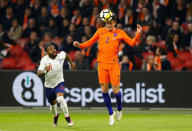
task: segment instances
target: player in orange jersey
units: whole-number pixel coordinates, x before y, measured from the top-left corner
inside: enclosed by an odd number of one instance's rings
[[[98,52],[98,56],[97,60],[98,64],[98,73],[99,81],[101,88],[104,101],[108,109],[109,113],[109,125],[113,125],[114,123],[114,118],[116,114],[116,119],[119,120],[122,118],[122,112],[121,93],[119,88],[120,82],[120,74],[119,61],[118,54],[120,41],[123,40],[128,44],[131,46],[134,46],[139,38],[142,31],[142,27],[138,24],[137,27],[136,36],[132,39],[122,30],[118,29],[115,27],[116,23],[116,15],[114,14],[113,13],[112,20],[106,23],[106,27],[98,29],[91,39],[83,43],[79,43],[78,41],[74,41],[73,44],[75,47],[84,48],[88,47],[92,45],[98,40],[99,45]],[[108,91],[109,83],[111,83],[113,91],[115,95],[117,102],[117,116],[115,111],[113,111],[111,104],[111,99],[108,93]]]

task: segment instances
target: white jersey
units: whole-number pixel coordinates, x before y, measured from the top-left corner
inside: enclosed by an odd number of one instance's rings
[[[50,71],[47,73],[45,73],[45,81],[44,86],[48,88],[55,88],[59,83],[64,82],[63,71],[63,64],[66,57],[66,53],[63,51],[62,51],[58,54],[57,55],[55,59],[48,58],[50,57],[47,55],[42,58],[38,70],[45,72],[45,67],[50,65],[51,67]]]

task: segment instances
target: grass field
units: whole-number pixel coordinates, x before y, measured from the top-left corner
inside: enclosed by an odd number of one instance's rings
[[[128,109],[124,109],[123,119],[121,121],[115,122],[115,125],[110,127],[108,124],[108,116],[105,109],[95,109],[91,110],[79,109],[70,109],[71,115],[74,122],[74,127],[69,128],[66,123],[64,118],[61,114],[58,125],[56,128],[52,126],[52,115],[47,108],[39,109],[8,108],[0,108],[0,131],[192,131],[192,110],[161,110],[157,109],[153,110],[148,110]]]

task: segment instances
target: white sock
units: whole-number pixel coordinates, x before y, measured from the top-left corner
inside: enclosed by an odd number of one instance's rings
[[[50,109],[54,115],[55,116],[56,116],[58,112],[57,109],[57,104],[53,105],[50,105]]]
[[[69,113],[67,104],[63,96],[59,96],[58,98],[57,96],[57,102],[59,103],[62,110],[65,116],[65,117],[69,117]]]

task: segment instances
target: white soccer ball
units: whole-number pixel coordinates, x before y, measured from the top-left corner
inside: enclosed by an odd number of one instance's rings
[[[105,9],[101,11],[100,14],[100,19],[104,22],[108,22],[112,20],[112,15],[113,15],[111,11],[109,9]]]

